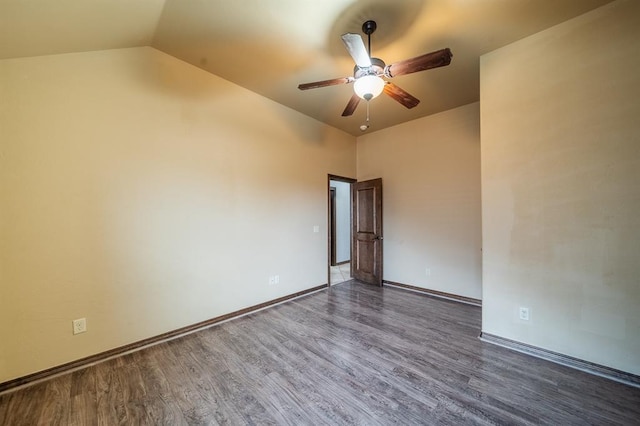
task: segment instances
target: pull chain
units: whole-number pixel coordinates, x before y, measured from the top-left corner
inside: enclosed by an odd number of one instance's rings
[[[369,110],[370,105],[370,101],[367,101],[366,106],[366,123],[360,126],[360,130],[363,132],[367,130],[368,129],[370,125]]]

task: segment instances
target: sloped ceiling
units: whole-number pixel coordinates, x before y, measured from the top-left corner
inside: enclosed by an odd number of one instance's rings
[[[479,57],[483,54],[603,5],[612,0],[236,0],[0,0],[0,59],[140,46],[151,46],[312,117],[355,135],[360,134],[359,125],[366,119],[364,101],[350,118],[340,116],[352,93],[352,84],[304,91],[297,90],[297,84],[352,75],[354,63],[341,44],[340,35],[347,32],[361,33],[362,22],[373,18],[379,27],[372,37],[372,54],[389,63],[447,47],[452,50],[454,57],[450,66],[395,78],[395,83],[422,101],[410,111],[384,95],[371,101],[371,131],[387,127],[479,100]]]

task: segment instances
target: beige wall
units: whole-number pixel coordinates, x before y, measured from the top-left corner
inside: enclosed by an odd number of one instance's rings
[[[139,340],[327,282],[326,197],[327,173],[355,177],[355,138],[150,48],[129,49],[6,60],[0,63],[0,382]],[[89,332],[72,337],[71,320],[86,316]],[[279,274],[280,284],[269,287],[268,276]],[[321,233],[312,233],[313,225],[320,225]]]
[[[480,151],[479,130],[479,104],[474,103],[359,137],[357,152],[357,174],[359,180],[381,177],[383,181],[384,280],[481,299]],[[427,277],[426,268],[430,269],[431,275]]]
[[[619,1],[484,56],[481,61],[482,194],[483,204],[483,331],[640,375],[640,2]],[[531,319],[527,323],[518,319],[517,310],[520,305],[531,308]]]

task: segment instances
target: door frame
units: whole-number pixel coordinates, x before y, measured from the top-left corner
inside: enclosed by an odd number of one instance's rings
[[[348,183],[350,186],[350,219],[351,223],[350,230],[350,269],[352,272],[353,265],[352,261],[353,257],[352,255],[353,251],[353,222],[354,218],[353,201],[353,184],[357,182],[358,179],[330,174],[328,174],[327,181],[327,230],[327,285],[331,287],[331,231],[332,233],[331,226],[331,181],[336,181]]]
[[[330,256],[330,266],[336,266],[336,253],[337,249],[336,242],[336,202],[336,188],[331,185],[329,189],[330,195],[330,201],[329,226]]]

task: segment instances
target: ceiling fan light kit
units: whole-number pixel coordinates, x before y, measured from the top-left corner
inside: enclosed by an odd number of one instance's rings
[[[368,36],[368,50],[359,34],[347,33],[341,36],[347,50],[356,64],[353,77],[347,77],[302,84],[297,87],[301,90],[305,90],[341,84],[354,83],[354,93],[341,116],[351,116],[359,104],[361,98],[368,102],[377,97],[383,92],[407,108],[412,108],[418,105],[420,101],[396,85],[382,78],[390,79],[399,76],[444,66],[449,65],[451,61],[452,55],[449,48],[443,49],[387,65],[380,58],[371,58],[371,35],[377,28],[376,21],[368,20],[362,26],[362,32]],[[367,125],[361,126],[361,130],[365,130],[369,127],[367,113]]]
[[[385,84],[384,80],[380,77],[376,75],[367,75],[357,79],[354,83],[354,92],[361,98],[368,101],[378,96],[382,93]]]

